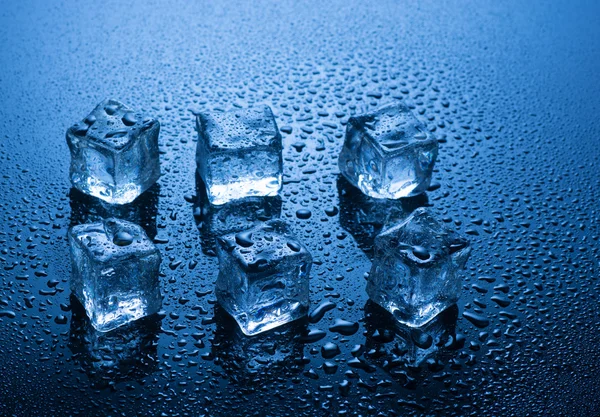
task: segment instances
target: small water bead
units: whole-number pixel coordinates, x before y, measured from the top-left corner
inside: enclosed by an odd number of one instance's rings
[[[235,236],[235,240],[238,245],[247,248],[253,246],[254,243],[252,239],[252,231],[246,231],[238,233]]]
[[[488,326],[490,322],[488,318],[482,315],[475,313],[467,311],[466,310],[463,314],[463,315],[466,319],[478,328],[484,328]]]
[[[128,112],[124,114],[121,120],[126,126],[132,126],[136,124],[137,122],[137,120],[136,115],[132,112]]]
[[[289,248],[294,252],[299,252],[302,250],[302,246],[297,242],[291,241],[287,241],[286,245]]]
[[[334,324],[328,328],[332,332],[339,333],[345,336],[350,336],[357,332],[359,328],[359,324],[356,322],[351,322],[341,319],[336,319]]]
[[[115,114],[117,111],[119,107],[118,105],[114,104],[109,104],[104,107],[104,109],[107,115],[111,116]]]
[[[410,333],[412,341],[414,342],[416,346],[422,349],[427,349],[431,347],[433,343],[433,338],[428,334],[418,329],[412,329]]]
[[[308,209],[298,209],[296,212],[296,214],[297,218],[305,220],[310,218],[312,216],[312,212]]]
[[[416,257],[422,260],[427,260],[429,259],[431,255],[430,254],[426,248],[422,246],[420,246],[416,245],[412,247],[412,252],[415,256]]]
[[[327,342],[322,346],[321,350],[321,354],[323,358],[328,359],[334,358],[336,356],[341,353],[340,348],[335,344],[331,342]]]
[[[329,301],[325,301],[317,307],[309,314],[308,319],[310,323],[316,323],[320,321],[328,311],[332,310],[336,307],[335,303]]]

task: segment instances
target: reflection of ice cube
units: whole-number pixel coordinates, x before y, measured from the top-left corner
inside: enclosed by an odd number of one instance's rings
[[[384,230],[375,238],[375,255],[367,286],[367,293],[371,299],[389,311],[401,322],[409,326],[416,327],[423,325],[457,301],[461,288],[461,280],[458,273],[465,265],[470,253],[470,249],[468,241],[456,233],[445,228],[433,218],[425,208],[418,208],[405,220]]]
[[[383,308],[369,300],[365,305],[365,320],[366,340],[365,344],[366,350],[365,355],[366,359],[382,368],[391,375],[402,379],[406,378],[406,368],[417,367],[429,358],[451,356],[450,350],[455,350],[456,326],[458,315],[458,308],[454,306],[446,310],[421,328],[412,328],[399,323]]]
[[[196,174],[196,185],[197,197],[194,207],[194,218],[201,235],[202,250],[206,255],[214,256],[216,251],[215,242],[216,237],[226,234],[234,233],[251,228],[259,222],[263,222],[280,217],[281,213],[282,201],[280,196],[266,197],[249,197],[229,202],[220,206],[210,205],[205,186],[201,178]]]
[[[75,297],[71,297],[71,306],[72,314],[69,338],[69,348],[78,364],[82,367],[92,382],[99,387],[106,386],[116,382],[133,380],[142,378],[150,374],[156,369],[158,364],[157,351],[157,342],[160,329],[160,322],[157,315],[145,318],[121,327],[117,330],[107,333],[99,332],[93,328],[89,319],[86,315],[83,307]]]
[[[157,235],[156,218],[158,211],[158,202],[160,191],[160,185],[156,183],[131,203],[120,205],[115,205],[109,204],[104,201],[85,194],[74,188],[70,189],[71,226],[87,223],[92,223],[99,222],[105,219],[113,217],[128,221],[139,225],[143,228],[149,238],[152,239]]]
[[[94,196],[113,204],[125,204],[131,202],[156,182],[160,176],[160,169],[158,145],[158,138],[160,126],[158,121],[134,110],[115,100],[106,100],[101,103],[82,121],[69,128],[66,135],[71,154],[70,178],[73,186],[84,193]]]
[[[71,289],[84,306],[93,326],[100,331],[108,331],[132,321],[157,312],[162,304],[158,280],[159,267],[161,260],[160,253],[139,226],[122,220],[108,219],[101,222],[81,225],[72,227],[69,233],[72,261]]]
[[[259,379],[262,383],[299,374],[302,368],[302,361],[294,359],[302,358],[304,344],[299,341],[299,337],[306,327],[306,321],[298,320],[279,327],[273,331],[261,334],[250,338],[245,336],[236,323],[220,306],[216,304],[215,309],[216,330],[212,342],[212,351],[216,364],[220,366],[226,371],[228,376],[234,379],[238,382],[252,380],[255,385]]]
[[[383,107],[371,113],[350,118],[348,122],[345,142],[339,157],[339,170],[350,182],[364,193],[372,197],[395,199],[419,194],[425,191],[429,185],[433,168],[438,152],[438,141],[430,135],[424,125],[420,123],[406,105],[399,103]]]
[[[279,220],[272,220],[246,231],[217,238],[217,252],[219,259],[220,271],[216,284],[216,295],[220,304],[239,324],[245,335],[254,335],[305,316],[307,312],[309,299],[309,275],[313,257],[291,232],[287,224]]]
[[[388,199],[379,199],[367,196],[348,182],[343,176],[339,176],[337,181],[338,195],[340,207],[339,219],[341,226],[351,234],[361,249],[372,259],[374,238],[385,226],[405,219],[415,208],[425,205],[428,201],[425,193],[414,197],[396,200]]]
[[[196,157],[198,171],[206,186],[208,197],[212,204],[220,205],[232,200],[253,196],[276,196],[282,186],[282,140],[271,109],[267,105],[259,108],[221,112],[202,113],[197,116],[198,143]]]

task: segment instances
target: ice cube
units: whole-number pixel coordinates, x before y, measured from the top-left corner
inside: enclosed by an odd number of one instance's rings
[[[352,184],[371,197],[394,199],[421,194],[429,186],[434,165],[438,152],[438,144],[436,139],[430,135],[426,128],[414,115],[406,105],[399,103],[385,106],[371,113],[350,118],[347,125],[345,142],[339,157],[339,170]]]
[[[208,197],[212,204],[220,205],[229,201],[250,196],[276,196],[282,186],[282,140],[271,109],[267,106],[262,107],[226,112],[215,112],[198,114],[196,119],[198,135],[198,141],[196,157],[198,171],[206,186]]]
[[[215,256],[216,247],[215,242],[216,238],[226,234],[239,232],[254,227],[257,223],[279,218],[281,215],[282,200],[280,196],[262,197],[247,197],[229,202],[220,206],[214,206],[210,204],[203,181],[197,175],[197,198],[194,204],[194,218],[201,237],[202,251],[209,256]]]
[[[465,265],[471,250],[468,241],[456,233],[440,225],[425,208],[418,208],[405,220],[381,232],[375,239],[375,254],[367,285],[367,293],[372,300],[393,314],[398,321],[412,327],[418,327],[424,325],[442,311],[454,304],[458,299],[461,288],[461,280],[458,273]]]
[[[220,304],[238,323],[244,334],[251,336],[305,316],[307,312],[309,300],[309,275],[313,257],[291,232],[288,225],[280,220],[272,220],[245,231],[235,234],[228,234],[217,239],[217,254],[219,258],[220,271],[216,284],[216,295]]]
[[[72,227],[69,232],[72,262],[71,290],[83,305],[92,325],[98,330],[105,332],[145,316],[158,312],[161,306],[161,297],[158,279],[159,267],[161,260],[160,252],[148,238],[141,227],[125,221],[111,218],[97,223],[85,224]]]
[[[66,135],[71,154],[70,178],[73,186],[84,193],[94,196],[113,204],[124,204],[129,203],[154,184],[160,176],[158,141],[160,125],[158,121],[139,112],[130,109],[118,101],[109,99],[102,102],[83,120],[68,129]]]

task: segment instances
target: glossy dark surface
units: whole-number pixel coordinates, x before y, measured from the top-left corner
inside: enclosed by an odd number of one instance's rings
[[[596,416],[599,412],[599,205],[599,31],[597,2],[366,2],[355,1],[251,3],[110,1],[95,5],[72,2],[3,2],[0,12],[0,415],[258,415],[263,416],[316,415]],[[268,103],[276,115],[284,143],[284,181],[280,214],[312,253],[311,311],[326,302],[309,320],[247,340],[215,303],[216,258],[202,248],[203,236],[196,203],[194,112]],[[398,328],[366,298],[364,274],[370,270],[370,245],[383,220],[353,216],[377,205],[358,196],[338,177],[337,158],[348,118],[397,99],[412,103],[418,116],[441,141],[432,187],[425,198],[401,202],[396,214],[426,203],[446,225],[469,237],[473,250],[458,307],[423,332]],[[69,226],[106,213],[106,208],[70,190],[65,130],[106,97],[114,97],[160,120],[161,180],[118,216],[137,220],[156,241],[162,253],[161,281],[164,314],[102,339],[94,335],[69,291],[70,262],[66,236]]]

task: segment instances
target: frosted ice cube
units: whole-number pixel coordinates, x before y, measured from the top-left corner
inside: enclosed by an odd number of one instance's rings
[[[458,299],[461,288],[461,280],[458,273],[465,265],[471,250],[467,240],[438,223],[425,208],[418,208],[405,220],[381,232],[375,239],[375,256],[368,280],[367,293],[372,300],[393,314],[397,320],[411,327],[418,327],[424,325],[442,311],[455,303]]]
[[[66,135],[71,154],[70,178],[73,186],[84,193],[94,196],[113,204],[125,204],[131,202],[156,182],[160,176],[158,141],[160,126],[158,121],[139,112],[130,109],[118,101],[109,99],[102,102],[83,120],[68,129]]]
[[[159,267],[161,260],[160,252],[148,238],[141,227],[122,220],[108,219],[98,223],[85,224],[72,227],[69,232],[72,262],[71,290],[83,305],[92,325],[99,331],[108,331],[145,316],[158,312],[161,306],[161,298],[158,279]]]
[[[253,196],[276,196],[282,186],[282,140],[271,109],[267,106],[262,107],[226,112],[215,112],[198,114],[196,119],[198,135],[198,141],[196,157],[198,172],[205,183],[209,200],[212,204],[220,205],[232,200]]]
[[[345,142],[339,157],[339,170],[352,184],[371,197],[395,199],[419,194],[425,191],[430,184],[433,168],[438,152],[438,141],[430,135],[426,128],[414,115],[406,105],[398,103],[385,106],[371,113],[350,118],[347,126]]]
[[[291,232],[287,224],[279,220],[272,220],[246,231],[235,234],[228,234],[217,239],[217,252],[219,259],[220,271],[216,284],[216,295],[220,304],[238,323],[242,331],[247,335],[257,334],[305,316],[307,312],[309,300],[309,275],[312,264],[312,256]]]

